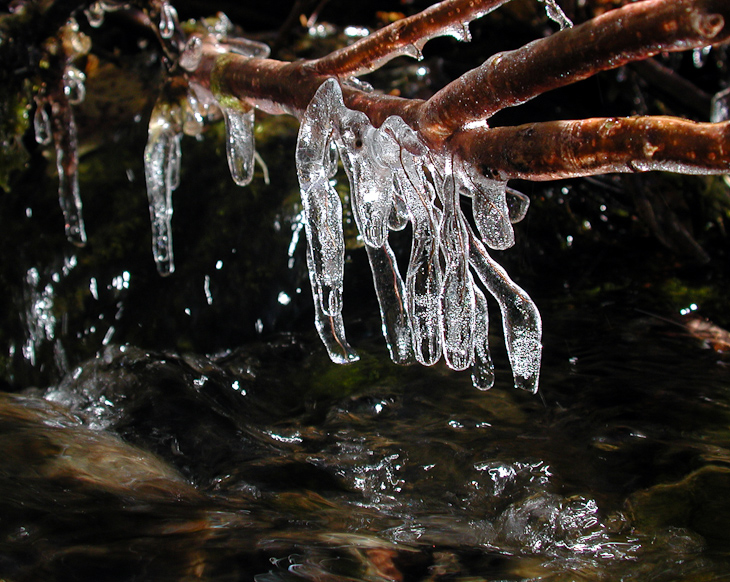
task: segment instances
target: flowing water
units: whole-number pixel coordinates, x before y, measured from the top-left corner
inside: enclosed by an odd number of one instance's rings
[[[343,368],[330,363],[314,338],[286,334],[211,358],[148,352],[129,346],[110,345],[51,388],[4,395],[0,401],[3,455],[0,464],[0,576],[7,580],[456,580],[722,580],[730,573],[729,543],[730,425],[727,360],[671,324],[629,310],[624,302],[581,307],[567,306],[546,313],[546,358],[538,397],[512,389],[504,352],[495,359],[503,365],[492,391],[477,391],[467,375],[444,368],[396,367],[375,340],[359,362]]]

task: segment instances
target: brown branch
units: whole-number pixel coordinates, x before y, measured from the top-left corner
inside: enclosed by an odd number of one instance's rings
[[[515,127],[488,128],[459,132],[450,141],[450,146],[483,169],[485,173],[499,179],[522,178],[532,180],[550,180],[615,172],[633,172],[661,170],[690,174],[715,174],[730,173],[730,122],[718,123],[698,123],[670,117],[654,116],[641,116],[626,118],[609,118],[533,123]]]
[[[533,42],[520,49],[496,55],[480,67],[462,76],[426,102],[380,95],[344,85],[343,92],[346,106],[366,113],[376,127],[389,115],[398,115],[436,147],[451,147],[495,177],[544,180],[609,172],[627,172],[662,169],[688,173],[729,173],[730,155],[725,144],[728,137],[727,125],[697,124],[667,117],[572,121],[531,124],[515,128],[460,129],[467,123],[484,119],[502,108],[520,103],[540,93],[583,79],[597,72],[664,51],[679,51],[730,38],[730,3],[725,0],[645,0],[608,13],[588,23]],[[219,94],[248,100],[267,112],[301,115],[324,80],[333,75],[312,73],[318,60],[288,63],[221,52],[215,43],[206,43],[203,60],[192,78]],[[362,62],[356,52],[351,63]],[[357,50],[366,54],[365,44]]]
[[[479,67],[465,74],[434,95],[424,106],[418,128],[433,141],[445,138],[468,123],[486,119],[502,109],[523,103],[544,92],[582,80],[599,72],[621,66],[629,62],[644,59],[665,51],[682,51],[724,41],[730,38],[730,3],[726,0],[645,0],[607,13],[583,24],[535,41],[515,50],[496,54]]]
[[[364,74],[379,68],[388,61],[402,54],[418,55],[424,44],[432,38],[444,35],[452,35],[465,41],[469,38],[468,23],[487,14],[510,0],[446,0],[410,17],[405,18],[391,24],[348,46],[333,52],[307,65],[311,72],[318,75],[336,76],[342,78]]]
[[[323,82],[333,76],[313,74],[309,67],[310,61],[288,63],[272,59],[250,58],[233,53],[222,53],[215,43],[205,42],[203,50],[203,57],[199,66],[191,76],[191,80],[211,90],[214,94],[249,101],[265,112],[277,114],[286,113],[300,117]],[[415,126],[418,121],[418,108],[425,102],[417,99],[408,99],[366,92],[344,84],[342,88],[345,103],[349,108],[364,111],[377,128],[389,115],[399,115],[410,125]]]

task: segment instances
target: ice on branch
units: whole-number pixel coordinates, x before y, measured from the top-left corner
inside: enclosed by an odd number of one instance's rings
[[[538,0],[545,5],[545,9],[548,17],[557,24],[558,24],[561,30],[572,27],[573,25],[572,21],[567,16],[555,0]]]
[[[66,235],[69,241],[78,246],[84,246],[87,240],[82,212],[82,203],[79,192],[78,173],[78,142],[75,118],[69,96],[54,98],[50,103],[51,113],[50,117],[52,132],[56,155],[56,162],[59,181],[58,193],[59,201],[64,217]],[[36,135],[36,139],[46,139],[42,132]],[[37,132],[40,125],[36,125]]]
[[[244,101],[217,95],[195,83],[188,83],[186,93],[170,96],[165,93],[174,83],[169,83],[153,110],[148,126],[148,140],[144,155],[145,173],[151,220],[153,257],[160,275],[169,275],[175,271],[171,223],[173,213],[172,192],[178,187],[181,163],[181,142],[183,134],[197,136],[203,132],[206,121],[220,110],[225,121],[227,159],[232,178],[240,186],[248,185],[252,179],[256,155],[254,145],[254,111],[252,106]],[[269,47],[262,43],[231,37],[233,27],[228,18],[222,13],[205,25],[208,41],[220,44],[222,52],[229,51],[252,58],[269,56]],[[194,72],[201,62],[203,41],[200,36],[191,35],[183,45],[179,58],[180,67],[188,72]],[[161,38],[170,39],[179,27],[176,10],[168,3],[163,1],[160,10],[159,30]]]
[[[152,245],[153,257],[159,273],[163,275],[170,275],[175,269],[173,255],[171,221],[173,212],[172,201],[172,193],[179,185],[181,161],[182,111],[178,105],[159,100],[153,109],[148,128],[148,139],[144,154],[145,174],[152,230]]]
[[[89,52],[90,46],[90,39],[80,31],[78,23],[71,17],[60,29],[57,37],[50,41],[48,51],[53,54],[56,63],[54,72],[44,83],[36,98],[36,111],[34,115],[34,127],[36,140],[39,144],[46,145],[53,141],[55,150],[57,171],[59,179],[58,193],[60,206],[64,215],[65,229],[68,240],[78,246],[84,246],[87,240],[82,213],[82,204],[79,191],[78,176],[78,142],[76,122],[72,106],[83,102],[86,93],[84,73],[72,64],[75,59]]]
[[[227,142],[226,147],[227,160],[231,175],[235,183],[240,186],[247,186],[253,178],[254,162],[254,111],[252,106],[239,108],[231,106],[222,108],[223,115],[225,120]]]
[[[501,308],[507,350],[517,387],[536,392],[541,354],[541,323],[537,309],[527,294],[510,280],[505,271],[490,258],[484,245],[501,250],[514,244],[513,223],[525,217],[527,198],[506,188],[506,183],[485,178],[469,163],[452,154],[431,150],[400,117],[390,116],[376,129],[365,114],[345,107],[340,86],[334,78],[323,82],[301,119],[296,158],[308,245],[307,257],[315,305],[316,327],[334,362],[352,361],[356,356],[347,343],[341,314],[344,261],[343,219],[341,201],[331,182],[339,155],[349,181],[353,217],[367,249],[380,308],[383,331],[392,359],[402,364],[415,360],[430,366],[443,356],[447,366],[457,370],[471,369],[474,385],[483,390],[493,386],[494,376],[488,341],[488,311],[484,292],[474,281],[473,271]],[[413,234],[412,248],[405,281],[401,275],[388,239],[390,231],[401,230],[410,221]],[[481,238],[476,236],[461,209],[460,195],[473,197],[474,216]]]

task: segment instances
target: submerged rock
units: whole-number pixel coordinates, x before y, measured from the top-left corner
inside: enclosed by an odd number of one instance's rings
[[[664,528],[683,528],[697,533],[704,537],[708,545],[718,549],[725,550],[730,542],[730,531],[727,526],[730,521],[730,500],[726,494],[730,489],[730,468],[714,465],[708,465],[673,483],[663,483],[635,493],[627,500],[627,506],[637,527],[649,530]]]

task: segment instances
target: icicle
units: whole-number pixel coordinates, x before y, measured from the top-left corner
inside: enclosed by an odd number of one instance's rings
[[[87,240],[82,213],[82,204],[79,192],[78,177],[78,148],[76,124],[72,109],[68,101],[51,101],[51,117],[56,155],[57,172],[59,177],[59,202],[64,215],[66,235],[69,241],[78,246],[84,246]]]
[[[414,44],[410,44],[403,47],[401,54],[409,56],[419,61],[423,59],[422,49]]]
[[[144,154],[145,173],[150,210],[152,233],[152,244],[153,256],[159,273],[164,276],[174,273],[174,264],[171,223],[173,211],[171,194],[179,186],[181,161],[181,114],[179,107],[158,101],[151,116],[148,132],[148,140]]]
[[[346,339],[343,320],[340,312],[329,316],[322,310],[323,300],[321,287],[318,282],[316,276],[315,253],[310,243],[307,249],[307,261],[315,311],[315,326],[331,360],[335,363],[340,364],[352,363],[360,359],[357,353],[351,348]]]
[[[495,377],[494,370],[494,366],[491,358],[488,333],[489,325],[489,318],[487,301],[480,287],[474,286],[476,313],[475,319],[476,321],[474,332],[474,362],[471,369],[471,376],[474,387],[481,390],[489,390],[494,384]]]
[[[221,106],[225,121],[227,142],[226,151],[228,163],[232,178],[238,186],[247,186],[252,181],[254,170],[254,108],[241,103],[240,109],[235,106]]]
[[[443,215],[440,227],[440,243],[445,255],[446,264],[439,298],[441,323],[443,339],[443,352],[447,365],[456,370],[464,370],[473,364],[473,334],[475,322],[475,300],[471,276],[468,271],[468,229],[458,204],[458,196],[453,175],[447,175],[444,181],[440,197],[443,205]]]
[[[444,35],[448,35],[462,42],[470,42],[472,39],[468,24],[467,22],[462,24],[457,24],[444,30]]]
[[[573,25],[572,21],[566,16],[564,12],[555,0],[539,0],[545,7],[548,18],[558,24],[561,30],[572,27]]]
[[[359,231],[365,243],[373,247],[379,247],[383,245],[387,236],[387,223],[392,204],[393,193],[392,172],[385,166],[380,163],[379,156],[381,152],[376,141],[376,131],[363,112],[347,110],[342,103],[338,131],[340,137],[336,141],[342,162],[349,180],[352,210]],[[342,98],[339,86],[335,84],[339,102]]]
[[[530,200],[526,195],[508,186],[505,191],[507,195],[507,205],[509,209],[509,218],[511,223],[517,223],[523,220],[525,217],[529,208]]]
[[[207,109],[204,104],[200,102],[194,90],[189,90],[183,105],[183,131],[186,135],[195,136],[201,135],[203,131]]]
[[[173,36],[179,24],[178,21],[178,17],[176,9],[166,1],[163,1],[161,7],[159,28],[160,36],[164,39],[171,39]]]
[[[313,289],[317,288],[318,292],[315,297],[323,314],[333,316],[341,312],[345,248],[342,221],[342,208],[340,198],[328,179],[332,166],[332,112],[338,109],[337,94],[339,87],[333,79],[322,84],[306,111],[300,125],[296,151],[296,163],[305,218],[305,226],[308,244],[311,253],[310,268]]]
[[[537,393],[542,349],[541,338],[542,332],[540,315],[534,303],[526,293],[510,279],[505,270],[490,257],[481,242],[472,234],[470,238],[470,248],[469,259],[470,263],[488,290],[499,303],[503,321],[503,328],[508,355],[513,371],[515,387]]]
[[[413,240],[406,281],[407,310],[410,316],[413,348],[416,360],[425,365],[432,365],[441,358],[441,329],[439,315],[439,295],[442,279],[438,247],[438,224],[440,220],[439,210],[434,206],[435,190],[425,178],[423,157],[429,152],[419,140],[416,134],[401,118],[393,116],[386,119],[379,129],[380,153],[382,162],[388,165],[393,172],[396,194],[393,199],[395,209],[390,215],[404,225],[404,217],[409,218],[413,225]]]
[[[492,247],[505,248],[514,243],[512,223],[523,219],[530,201],[523,195],[507,188],[505,183],[487,179],[468,163],[430,151],[415,132],[399,117],[390,117],[377,129],[363,113],[345,108],[338,80],[328,79],[320,87],[302,118],[297,146],[297,165],[308,244],[307,258],[315,305],[315,324],[332,360],[345,363],[357,357],[346,341],[341,313],[344,258],[341,202],[330,181],[336,170],[338,152],[350,181],[353,216],[367,249],[383,323],[383,330],[393,361],[407,362],[413,359],[430,366],[443,355],[448,366],[459,371],[470,367],[475,387],[488,390],[495,382],[488,342],[488,311],[485,295],[475,284],[470,268],[476,271],[484,284],[500,305],[507,349],[517,387],[532,391],[537,390],[541,349],[541,319],[532,301],[489,256],[464,217],[460,205],[461,193],[474,199],[475,219],[482,236]],[[401,230],[410,220],[414,232],[407,276],[403,282],[387,239],[388,229]]]
[[[730,119],[730,87],[715,94],[712,99],[711,106],[710,121],[714,123],[726,121]]]
[[[388,225],[388,229],[394,231],[401,231],[406,227],[409,221],[408,210],[404,199],[396,193],[392,200],[392,206],[389,214]]]
[[[203,53],[203,46],[202,39],[197,36],[191,36],[188,40],[180,56],[179,61],[181,67],[190,72],[194,72],[201,62]]]
[[[421,364],[429,366],[434,364],[440,359],[442,351],[442,343],[439,310],[439,294],[443,277],[442,271],[437,259],[438,253],[435,240],[423,237],[414,238],[407,278],[407,286],[408,304],[412,319],[413,342],[415,357]]]
[[[471,165],[457,158],[455,162],[454,172],[462,192],[472,196],[473,200],[473,214],[475,223],[482,239],[490,248],[502,250],[514,246],[514,235],[505,193],[506,182],[491,180],[482,175]]]
[[[399,272],[395,256],[387,240],[383,247],[377,248],[366,245],[367,252],[373,276],[374,284],[380,308],[382,323],[382,329],[392,361],[401,364],[408,364],[414,361],[410,323],[409,315],[407,309],[404,284]]]
[[[703,47],[700,47],[693,49],[692,56],[693,64],[695,68],[701,68],[705,65],[708,56],[712,49],[711,45]]]

